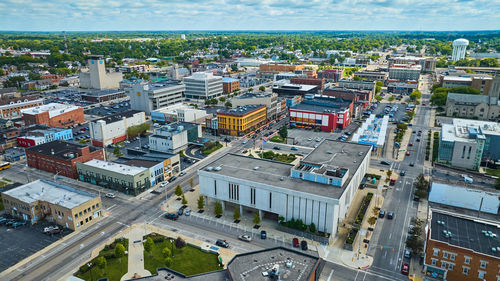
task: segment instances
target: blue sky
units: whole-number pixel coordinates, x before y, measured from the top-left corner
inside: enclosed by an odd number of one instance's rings
[[[334,0],[152,0],[83,0],[79,1],[65,0],[0,0],[0,30],[57,31],[142,30],[498,30],[500,26],[500,0]]]

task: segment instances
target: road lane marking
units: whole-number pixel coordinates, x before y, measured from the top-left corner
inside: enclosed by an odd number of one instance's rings
[[[111,206],[106,209],[108,211],[117,206],[116,204],[115,204]]]
[[[334,272],[334,270],[332,269],[327,280],[328,281],[330,281],[332,276]]]

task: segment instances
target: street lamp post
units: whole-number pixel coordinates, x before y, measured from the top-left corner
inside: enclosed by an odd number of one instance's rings
[[[170,239],[171,245],[171,247],[172,257],[176,256],[174,254],[174,246],[173,242],[174,244],[174,239]]]
[[[93,281],[93,279],[92,266],[91,268],[92,263],[87,263],[87,265],[90,269],[91,281]]]

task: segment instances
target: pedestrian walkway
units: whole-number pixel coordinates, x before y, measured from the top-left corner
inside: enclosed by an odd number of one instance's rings
[[[128,257],[128,272],[122,276],[121,280],[128,280],[132,279],[146,276],[150,276],[151,274],[148,270],[144,269],[144,248],[142,242],[136,243],[136,241],[143,241],[143,237],[145,234],[145,229],[136,227],[130,229],[130,230],[123,236],[129,240]]]

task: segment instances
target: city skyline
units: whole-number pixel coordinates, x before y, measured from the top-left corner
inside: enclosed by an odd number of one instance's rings
[[[362,30],[372,31],[395,30],[407,31],[498,30],[500,17],[495,11],[500,10],[500,3],[490,2],[481,0],[475,1],[423,1],[417,2],[392,0],[356,1],[332,1],[300,0],[290,1],[268,0],[263,1],[223,0],[210,1],[198,0],[187,3],[175,0],[168,3],[156,0],[138,2],[132,1],[105,1],[99,0],[80,2],[68,2],[57,0],[47,1],[43,3],[24,3],[12,0],[7,0],[0,3],[0,30],[9,31],[147,31],[156,30],[163,31],[196,30]]]

